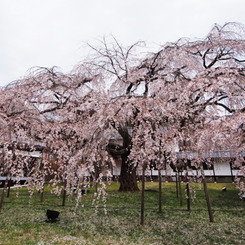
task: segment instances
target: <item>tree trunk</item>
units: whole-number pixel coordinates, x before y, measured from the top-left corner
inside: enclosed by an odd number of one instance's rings
[[[116,156],[121,158],[121,170],[119,180],[120,184],[119,191],[125,192],[132,191],[139,191],[139,189],[137,183],[137,179],[136,170],[137,166],[134,165],[129,159],[130,152],[132,147],[132,140],[127,125],[120,125],[118,128],[114,128],[119,131],[118,132],[122,138],[122,145],[110,144],[107,145],[107,150],[112,156]],[[112,127],[115,127],[114,123]]]
[[[119,191],[123,192],[132,191],[139,191],[138,185],[137,182],[136,167],[128,161],[128,159],[127,155],[124,155],[122,156],[121,171],[119,180],[120,184]]]

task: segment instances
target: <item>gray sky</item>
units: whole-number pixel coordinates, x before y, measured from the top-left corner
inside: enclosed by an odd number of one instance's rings
[[[86,42],[94,43],[98,39],[111,34],[117,38],[122,44],[129,45],[140,40],[145,41],[149,46],[174,41],[182,37],[199,38],[205,37],[215,23],[222,25],[227,22],[239,22],[245,24],[245,0],[119,0],[22,0],[0,0],[0,85],[5,85],[26,75],[29,68],[36,66],[43,66],[48,67],[59,66],[63,72],[68,72],[77,63],[85,57],[88,51],[85,47]]]

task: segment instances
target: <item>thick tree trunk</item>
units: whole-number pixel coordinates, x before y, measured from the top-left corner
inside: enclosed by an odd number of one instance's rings
[[[139,189],[137,183],[136,167],[131,164],[130,163],[128,160],[127,155],[124,155],[122,156],[121,171],[119,180],[120,184],[119,191],[125,192],[130,191],[139,191]]]
[[[130,162],[129,157],[132,146],[131,137],[127,126],[121,126],[118,130],[118,131],[122,138],[123,142],[122,148],[124,149],[123,154],[121,154],[121,171],[119,180],[120,184],[119,192],[120,191],[125,191],[123,192],[132,191],[139,191],[139,189],[137,183],[136,166]]]

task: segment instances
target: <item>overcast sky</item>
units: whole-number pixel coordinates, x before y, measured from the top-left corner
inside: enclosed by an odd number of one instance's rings
[[[113,34],[122,44],[129,45],[139,40],[144,41],[150,46],[163,44],[169,41],[175,41],[181,37],[200,38],[205,37],[215,23],[222,25],[227,22],[239,22],[245,24],[245,0],[240,0],[0,0],[0,85],[5,85],[26,75],[29,68],[36,66],[43,66],[48,67],[59,66],[63,72],[69,72],[73,66],[85,57],[87,53],[85,46],[86,42],[94,43],[98,39]]]

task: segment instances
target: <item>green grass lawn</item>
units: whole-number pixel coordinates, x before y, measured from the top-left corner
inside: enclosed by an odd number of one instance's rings
[[[145,226],[139,225],[140,219],[140,192],[134,193],[119,193],[117,182],[107,186],[106,215],[103,208],[104,203],[100,201],[96,210],[92,204],[94,197],[94,188],[87,195],[83,197],[76,208],[75,196],[67,198],[65,207],[61,206],[62,198],[50,193],[50,190],[45,190],[44,201],[40,203],[40,195],[37,191],[30,199],[27,189],[11,190],[10,197],[6,198],[0,217],[0,244],[19,245],[30,244],[95,244],[99,245],[118,244],[182,244],[205,244],[209,245],[214,244],[230,245],[235,244],[245,244],[245,201],[239,199],[238,192],[234,184],[208,184],[215,222],[210,224],[203,192],[202,184],[191,184],[192,196],[196,196],[191,202],[191,212],[186,211],[186,203],[184,189],[184,184],[182,184],[183,196],[183,203],[182,207],[176,196],[175,183],[163,183],[163,213],[158,213],[158,183],[152,182],[147,182],[145,196]],[[54,223],[46,223],[46,209],[53,209],[60,212],[59,222]],[[228,187],[226,192],[220,191],[223,186]]]

